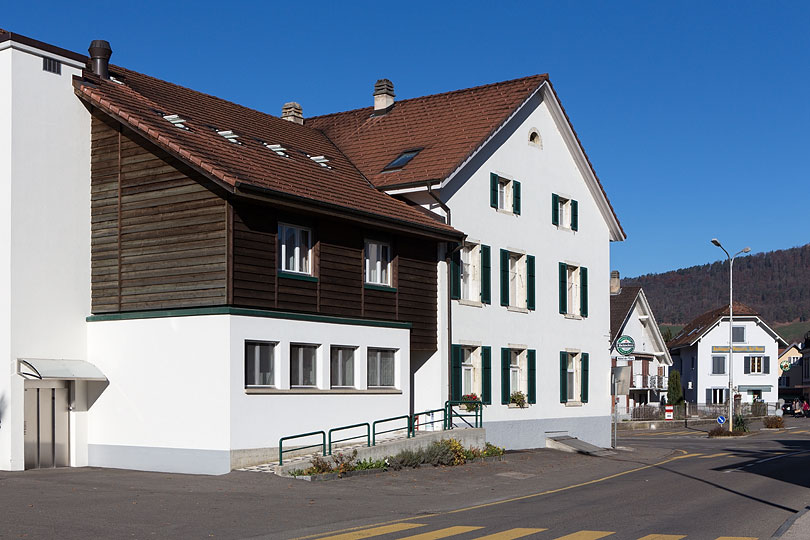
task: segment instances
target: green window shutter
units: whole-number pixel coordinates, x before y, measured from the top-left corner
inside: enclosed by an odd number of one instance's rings
[[[490,173],[490,203],[491,207],[496,208],[498,207],[498,176],[494,173]]]
[[[514,180],[516,181],[512,181],[513,193],[513,213],[520,216],[521,210],[521,182]]]
[[[530,311],[535,309],[535,257],[530,255],[526,256],[527,272],[527,307]]]
[[[568,354],[564,351],[560,351],[560,403],[567,403],[568,399],[567,398],[568,393],[567,390],[567,372]]]
[[[502,404],[509,404],[511,396],[510,383],[510,349],[506,348],[501,348],[501,362],[502,366],[501,384]]]
[[[769,374],[769,364],[770,358],[769,356],[765,356],[764,358],[763,356],[763,373],[765,374]]]
[[[461,291],[461,272],[462,270],[460,256],[460,251],[456,251],[451,254],[451,264],[450,289],[451,299],[460,299]]]
[[[461,399],[462,391],[462,360],[463,354],[461,345],[451,345],[451,389],[450,396],[451,400],[457,401]]]
[[[485,245],[481,245],[480,249],[481,253],[481,302],[485,304],[491,304],[491,251],[489,246]]]
[[[570,203],[571,205],[571,229],[574,231],[578,231],[578,201],[572,199]]]
[[[509,251],[502,249],[500,251],[500,288],[501,306],[510,306],[509,291]]]
[[[567,263],[560,262],[558,266],[559,268],[559,313],[564,314],[568,313],[567,298]]]
[[[552,194],[552,224],[558,227],[559,223],[559,196],[556,194]]]
[[[481,349],[482,371],[482,382],[481,397],[482,403],[489,405],[491,402],[491,347],[487,346],[483,346]]]
[[[536,351],[531,349],[527,350],[527,366],[528,388],[528,393],[527,400],[529,404],[536,404]]]
[[[581,266],[579,270],[580,274],[580,313],[582,317],[588,317],[588,273],[587,268]]]
[[[745,356],[744,359],[744,374],[750,374],[751,358],[750,356]]]
[[[581,353],[581,403],[588,403],[589,389],[589,353]]]

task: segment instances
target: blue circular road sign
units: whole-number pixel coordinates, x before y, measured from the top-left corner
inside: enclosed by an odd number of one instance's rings
[[[717,420],[718,424],[722,425],[726,422],[726,418],[725,417],[721,415],[722,416],[718,416]]]

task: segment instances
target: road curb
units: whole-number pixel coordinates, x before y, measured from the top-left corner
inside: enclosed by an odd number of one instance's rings
[[[801,518],[810,511],[810,506],[805,507],[805,508],[789,518],[776,530],[774,534],[771,538],[776,539],[782,538],[785,534],[789,532],[791,528],[795,525],[796,521]]]

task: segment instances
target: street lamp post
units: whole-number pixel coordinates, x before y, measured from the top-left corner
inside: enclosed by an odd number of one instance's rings
[[[729,262],[729,338],[728,342],[729,352],[729,364],[728,368],[729,376],[729,394],[728,398],[729,418],[729,431],[733,431],[733,402],[734,398],[733,387],[733,264],[735,257],[741,254],[750,252],[750,247],[746,247],[741,250],[731,257],[728,252],[721,244],[717,238],[712,238],[711,243],[723,250],[727,257]]]

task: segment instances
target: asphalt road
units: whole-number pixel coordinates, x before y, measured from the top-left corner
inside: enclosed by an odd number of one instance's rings
[[[237,472],[217,477],[209,477],[95,469],[64,469],[0,474],[0,538],[323,538],[349,540],[362,538],[426,540],[444,538],[463,540],[524,538],[582,540],[602,538],[659,540],[737,538],[770,538],[780,526],[810,504],[810,420],[794,420],[794,429],[778,432],[760,432],[744,439],[708,440],[701,431],[678,428],[654,432],[635,432],[618,443],[634,449],[604,459],[545,450],[509,454],[504,461],[449,468],[425,468],[324,482],[306,482],[252,472]]]

